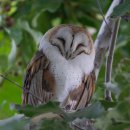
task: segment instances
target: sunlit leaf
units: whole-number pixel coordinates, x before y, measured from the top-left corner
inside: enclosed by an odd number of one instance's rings
[[[19,88],[13,84],[5,80],[4,80],[1,86],[0,87],[0,104],[4,104],[3,105],[0,110],[0,119],[7,118],[9,116],[11,116],[15,114],[16,112],[16,110],[12,110],[10,107],[11,103],[13,103],[20,104],[21,102],[21,97],[22,89]],[[21,84],[22,82],[22,77],[18,76],[8,76],[9,79],[17,82],[22,86]]]
[[[6,55],[0,55],[0,72],[2,72],[6,70],[8,66],[8,59]]]
[[[0,34],[0,55],[4,55],[8,56],[8,54],[10,53],[11,47],[11,43],[10,45],[11,40],[8,36],[8,35],[1,31]]]

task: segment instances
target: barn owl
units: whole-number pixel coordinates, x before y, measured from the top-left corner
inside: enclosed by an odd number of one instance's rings
[[[93,72],[94,64],[95,52],[92,39],[88,32],[84,28],[72,25],[60,25],[53,28],[46,32],[42,38],[39,45],[39,49],[35,56],[32,59],[27,68],[24,84],[23,99],[23,105],[30,104],[36,106],[42,103],[45,103],[51,100],[55,100],[59,102],[61,107],[67,110],[76,110],[81,109],[87,106],[93,94],[95,87],[94,80],[95,82],[95,77]]]

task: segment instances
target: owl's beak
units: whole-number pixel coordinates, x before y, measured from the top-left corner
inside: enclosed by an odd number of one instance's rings
[[[71,55],[69,51],[67,51],[66,54],[66,59],[69,59]]]
[[[67,53],[66,51],[66,57],[64,57],[68,60],[69,59],[73,59],[75,57],[74,54],[70,53],[72,51],[68,51]]]

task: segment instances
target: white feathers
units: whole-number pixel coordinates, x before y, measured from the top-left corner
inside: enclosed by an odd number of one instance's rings
[[[72,51],[76,51],[75,50],[79,43],[80,44],[87,45],[88,43],[88,39],[86,35],[87,34],[85,34],[81,32],[79,33],[77,33],[74,38],[73,43]]]
[[[66,98],[70,91],[77,87],[79,87],[79,85],[81,85],[83,78],[84,74],[89,75],[89,74],[93,69],[94,64],[95,52],[94,48],[92,48],[90,55],[85,54],[83,53],[79,55],[72,59],[68,59],[68,61],[62,54],[61,56],[60,52],[57,47],[50,44],[50,37],[52,38],[51,40],[53,40],[53,38],[60,37],[64,38],[65,40],[65,46],[64,50],[67,52],[71,50],[70,48],[73,41],[74,47],[75,49],[76,47],[74,46],[76,46],[82,42],[87,45],[88,41],[89,41],[86,34],[84,32],[76,33],[73,37],[72,33],[72,29],[71,31],[70,27],[61,27],[52,37],[48,35],[51,33],[49,32],[47,32],[42,39],[40,44],[39,49],[43,51],[43,52],[46,56],[50,62],[50,70],[54,76],[56,81],[56,96],[57,100],[61,102]],[[72,51],[69,53],[73,53]],[[91,42],[90,44],[92,44]]]
[[[49,48],[45,50],[47,51],[44,51],[45,54],[50,61],[50,69],[55,78],[56,82],[56,93],[58,101],[62,102],[68,94],[70,90],[74,89],[74,88],[79,86],[80,85],[82,81],[83,73],[79,66],[74,65],[72,62],[68,61],[63,57],[60,55],[59,55],[58,51],[57,51],[52,47]]]
[[[73,36],[72,38],[72,32],[70,28],[68,27],[63,27],[65,28],[60,28],[56,34],[56,35],[53,36],[58,37],[64,38],[66,42],[65,47],[66,48],[64,48],[66,52],[70,49],[70,45],[72,41]],[[53,37],[52,36],[52,38],[53,38]]]

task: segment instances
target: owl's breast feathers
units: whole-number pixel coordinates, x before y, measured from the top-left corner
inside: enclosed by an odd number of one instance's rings
[[[31,61],[27,68],[24,82],[23,91],[23,99],[22,101],[23,105],[30,104],[35,106],[42,103],[45,103],[57,96],[55,90],[56,92],[56,83],[54,75],[51,72],[49,68],[49,61],[42,51],[38,51]],[[61,102],[61,106],[67,110],[74,110],[81,109],[87,106],[90,101],[94,91],[95,87],[95,76],[93,72],[91,72],[90,75],[84,75],[81,85],[80,85],[74,89],[69,91],[69,94],[68,94],[63,102]]]

